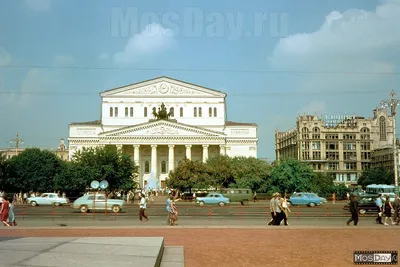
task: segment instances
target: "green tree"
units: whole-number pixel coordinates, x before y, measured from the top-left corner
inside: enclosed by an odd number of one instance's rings
[[[170,171],[169,176],[167,180],[167,186],[171,188],[179,189],[182,193],[187,191],[191,192],[192,188],[201,189],[205,189],[209,188],[211,182],[207,170],[206,166],[201,162],[197,161],[192,161],[188,159],[184,159],[174,170]]]
[[[318,193],[321,196],[326,197],[330,197],[335,190],[334,183],[333,184],[334,177],[331,175],[326,173],[322,173],[318,172],[313,177],[311,181],[311,188],[312,192]]]
[[[315,174],[312,169],[307,163],[299,161],[295,159],[288,158],[280,162],[273,167],[271,174],[271,182],[269,186],[269,191],[278,189],[279,192],[283,193],[287,193],[303,191],[311,191],[312,186],[312,182]]]
[[[211,181],[211,185],[214,187],[221,188],[225,188],[229,187],[230,184],[234,184],[236,182],[235,181],[232,170],[232,162],[230,157],[220,155],[215,157],[211,157],[207,159],[206,164]]]
[[[30,191],[49,192],[53,191],[54,179],[57,173],[61,171],[62,165],[61,160],[52,152],[35,148],[30,148],[25,150],[20,154],[11,158],[9,161],[7,176],[11,183],[9,186],[15,190]]]
[[[74,154],[70,171],[83,175],[83,180],[77,180],[83,183],[94,180],[100,180],[98,181],[106,180],[109,184],[109,190],[121,189],[126,190],[132,189],[136,186],[135,179],[137,178],[138,168],[131,160],[129,156],[121,153],[113,146],[104,146],[106,147],[86,148]],[[57,185],[60,186],[63,182],[58,181]],[[86,185],[89,186],[90,182]]]
[[[230,163],[231,167],[231,171],[234,178],[234,183],[230,185],[230,187],[243,188],[249,188],[254,191],[261,192],[266,192],[270,181],[270,177],[271,167],[266,161],[258,159],[251,157],[233,157]]]
[[[364,171],[361,175],[358,181],[358,184],[364,187],[371,184],[394,184],[394,173],[390,172],[385,168],[381,166],[379,167],[371,168]]]

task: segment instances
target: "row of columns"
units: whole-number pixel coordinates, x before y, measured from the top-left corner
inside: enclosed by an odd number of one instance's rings
[[[157,145],[155,144],[151,146],[151,170],[155,172],[157,169]],[[174,149],[175,145],[168,145],[169,149],[168,164],[169,170],[175,169],[174,168]],[[134,160],[135,164],[139,165],[139,159],[140,161],[139,153],[140,145],[133,145],[134,149]],[[202,145],[203,147],[203,162],[206,162],[208,158],[208,149],[209,145],[205,144],[207,145]],[[190,160],[191,160],[191,151],[192,145],[185,145],[186,149],[186,158]],[[225,145],[220,145],[220,152],[221,156],[226,154]],[[122,145],[117,145],[117,149],[122,152]]]

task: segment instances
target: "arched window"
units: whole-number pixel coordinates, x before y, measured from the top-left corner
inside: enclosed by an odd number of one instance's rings
[[[130,117],[133,117],[133,107],[130,107]]]
[[[118,107],[115,107],[114,109],[114,113],[115,117],[118,117]]]
[[[113,117],[113,109],[114,108],[110,107],[110,117]]]
[[[302,133],[309,133],[309,129],[307,127],[303,127],[302,129]]]
[[[166,161],[162,161],[161,164],[161,173],[166,173],[167,172],[166,167]]]
[[[320,128],[316,127],[313,128],[313,133],[320,133]]]
[[[149,161],[145,161],[145,173],[150,173],[150,165]]]
[[[174,117],[174,109],[172,106],[170,109],[171,117]]]
[[[203,108],[199,107],[199,117],[202,117],[202,109]]]
[[[386,141],[386,120],[384,116],[381,116],[379,120],[380,137],[380,141]]]
[[[213,108],[209,107],[209,117],[212,117],[212,109]]]
[[[194,117],[197,117],[197,109],[198,108],[194,107]]]
[[[183,117],[183,107],[181,107],[180,110],[180,117]]]
[[[144,107],[144,117],[145,117],[149,116],[147,114],[147,107]]]
[[[217,117],[217,109],[218,108],[214,107],[214,117]]]
[[[128,117],[128,107],[125,107],[125,117]]]

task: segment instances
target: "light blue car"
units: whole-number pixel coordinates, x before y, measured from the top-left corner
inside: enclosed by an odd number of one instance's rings
[[[206,204],[218,204],[219,206],[223,206],[228,204],[230,203],[229,199],[225,197],[221,194],[219,193],[209,193],[207,196],[203,197],[197,197],[196,199],[196,203],[201,206],[203,206]]]
[[[311,207],[322,205],[322,204],[327,202],[326,198],[319,197],[317,194],[313,193],[305,193],[301,192],[299,193],[294,193],[290,198],[288,201],[291,205],[305,205]]]

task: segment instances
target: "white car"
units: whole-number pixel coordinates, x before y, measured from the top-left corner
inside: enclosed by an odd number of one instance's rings
[[[91,210],[109,210],[115,213],[119,212],[123,209],[125,202],[124,200],[107,198],[105,194],[99,193],[97,194],[88,194],[81,197],[77,199],[73,202],[72,207],[74,209],[78,209],[83,213],[85,213]]]
[[[56,206],[65,205],[69,203],[69,201],[67,198],[61,197],[56,193],[44,193],[39,197],[31,197],[27,199],[28,204],[31,204],[32,206],[43,205],[54,205]]]

